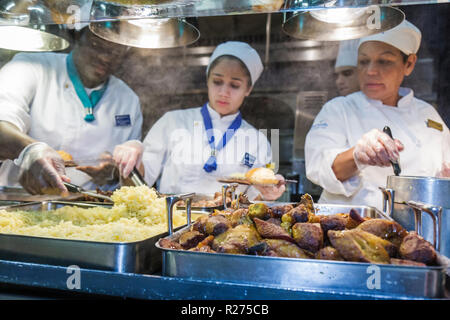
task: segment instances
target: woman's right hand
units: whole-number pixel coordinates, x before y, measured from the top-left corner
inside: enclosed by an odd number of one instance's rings
[[[116,146],[113,152],[113,159],[115,163],[119,170],[120,174],[123,178],[127,178],[131,172],[135,167],[139,167],[141,162],[144,149],[142,142],[135,140],[130,140],[120,145]]]
[[[354,160],[359,170],[361,170],[367,166],[375,166],[386,167],[391,165],[391,161],[397,162],[399,158],[399,152],[404,151],[404,146],[399,140],[390,138],[387,134],[377,129],[373,129],[362,136],[354,148],[353,155]]]

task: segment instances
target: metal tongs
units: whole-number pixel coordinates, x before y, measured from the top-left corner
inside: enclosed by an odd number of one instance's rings
[[[76,193],[80,193],[89,196],[104,200],[113,203],[113,201],[110,197],[93,192],[87,191],[85,190],[81,187],[77,185],[71,184],[73,183],[63,182],[69,192]]]
[[[396,161],[390,161],[392,165],[394,172],[394,173],[398,177],[401,172],[401,170],[398,162]],[[390,127],[386,126],[383,128],[383,132],[387,134],[392,140],[393,138],[392,133]]]

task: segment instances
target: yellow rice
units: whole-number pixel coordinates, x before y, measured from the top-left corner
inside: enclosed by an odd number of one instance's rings
[[[97,207],[87,209],[71,206],[66,206],[52,211],[12,211],[0,210],[0,233],[11,234],[18,234],[32,236],[48,237],[106,242],[130,242],[142,240],[163,233],[167,231],[167,220],[166,203],[164,198],[158,198],[155,190],[145,186],[137,187],[123,187],[115,191],[112,196],[114,203],[113,208]],[[173,220],[175,227],[186,224],[186,217],[183,211],[174,210]]]

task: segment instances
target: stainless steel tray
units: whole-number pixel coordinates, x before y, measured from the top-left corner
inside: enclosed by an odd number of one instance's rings
[[[404,266],[335,261],[255,256],[198,252],[161,248],[157,242],[156,246],[163,251],[163,268],[161,273],[165,276],[192,279],[262,284],[315,291],[330,291],[385,296],[404,296],[434,298],[443,297],[445,290],[446,266],[426,267]],[[373,207],[318,204],[314,206],[318,214],[327,215],[338,213],[348,213],[353,207],[362,217],[381,218],[387,218],[382,212]],[[165,238],[175,239],[189,227],[186,227]]]
[[[9,234],[0,234],[0,259],[16,261],[67,266],[76,265],[81,268],[87,268],[107,270],[121,272],[144,273],[152,273],[161,269],[161,252],[155,245],[158,239],[169,234],[165,233],[144,240],[133,242],[119,242],[115,243],[39,237]],[[11,206],[2,209],[10,211],[21,210],[33,210],[44,211],[53,210],[67,205],[88,208],[96,207],[102,204],[92,204],[56,201],[43,201]]]

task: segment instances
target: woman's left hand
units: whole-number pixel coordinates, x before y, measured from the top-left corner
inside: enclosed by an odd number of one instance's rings
[[[270,186],[262,186],[254,185],[256,189],[260,192],[262,197],[263,197],[263,200],[270,201],[274,201],[281,197],[281,196],[285,191],[286,190],[284,181],[285,181],[284,177],[281,175],[277,174],[276,177],[279,181],[280,182],[276,185]]]

